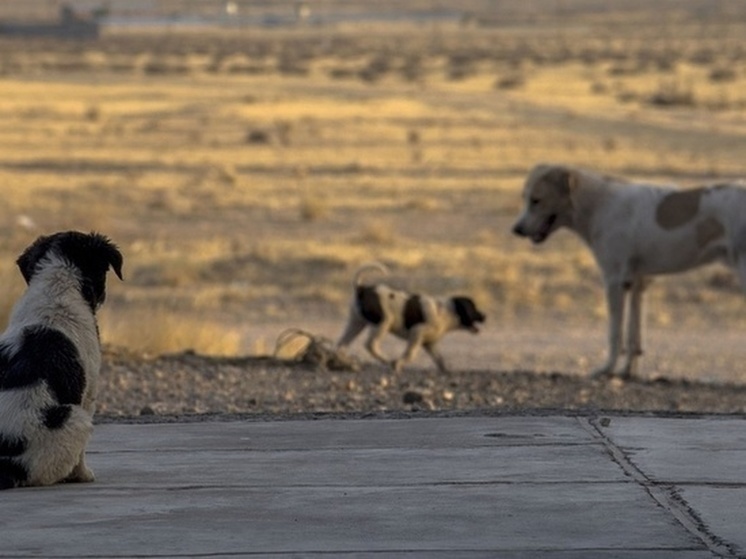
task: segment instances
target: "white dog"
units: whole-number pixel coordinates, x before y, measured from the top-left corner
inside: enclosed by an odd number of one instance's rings
[[[643,293],[649,276],[680,272],[716,261],[723,261],[738,272],[742,286],[746,290],[746,189],[734,184],[719,184],[701,188],[680,190],[675,188],[632,183],[575,168],[553,165],[538,165],[528,174],[523,193],[525,208],[512,231],[539,244],[560,227],[565,227],[576,233],[589,246],[602,272],[605,284],[609,318],[609,353],[607,362],[594,372],[594,376],[613,374],[620,352],[627,351],[626,362],[620,375],[627,377],[635,374],[642,351],[641,330]],[[625,312],[627,329],[624,337]]]
[[[375,270],[385,274],[389,272],[381,263],[373,263],[362,266],[355,274],[353,281],[354,296],[352,301],[347,325],[337,344],[340,348],[350,344],[367,326],[371,328],[365,347],[375,358],[391,366],[397,372],[414,358],[421,347],[425,348],[440,370],[447,371],[445,361],[436,348],[437,342],[448,332],[461,329],[475,333],[479,331],[477,324],[485,321],[485,315],[479,311],[471,298],[462,296],[445,298],[436,298],[393,289],[385,284],[362,284],[362,278],[365,273]],[[389,332],[407,341],[407,346],[402,356],[392,362],[383,355],[380,349],[380,343]]]
[[[50,485],[60,481],[77,482],[94,481],[93,473],[85,466],[84,451],[91,433],[101,356],[95,312],[105,299],[105,278],[110,266],[121,280],[122,255],[106,237],[93,233],[65,232],[38,238],[16,261],[29,287],[13,309],[7,330],[0,336],[0,489],[22,486]]]

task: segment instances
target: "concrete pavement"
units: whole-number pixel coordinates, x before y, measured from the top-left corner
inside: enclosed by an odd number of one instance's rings
[[[0,493],[0,557],[348,557],[467,558],[488,557],[557,559],[655,558],[678,559],[746,556],[746,419],[730,417],[674,418],[611,416],[590,417],[519,415],[388,419],[331,419],[296,421],[218,421],[142,424],[99,424],[89,449],[89,463],[99,478],[94,484],[11,490]]]

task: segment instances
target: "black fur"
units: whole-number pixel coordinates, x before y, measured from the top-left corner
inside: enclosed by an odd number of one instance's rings
[[[51,406],[43,410],[43,421],[46,428],[52,430],[61,428],[65,424],[71,413],[72,409],[70,405],[62,405],[60,406]]]
[[[374,287],[370,286],[358,286],[356,290],[356,297],[358,308],[364,319],[373,324],[377,325],[381,323],[384,318],[384,312],[380,301],[379,296]]]
[[[403,310],[404,316],[403,315],[405,328],[408,330],[417,325],[425,322],[425,318],[421,299],[419,295],[411,295],[406,302]]]
[[[95,233],[86,234],[75,231],[68,231],[38,238],[18,259],[17,263],[26,282],[30,282],[37,270],[37,264],[52,251],[69,262],[81,271],[81,282],[80,289],[82,295],[94,312],[105,300],[105,278],[110,266],[121,280],[123,258],[117,247],[105,236]]]
[[[13,355],[7,357],[7,349],[0,352],[5,357],[0,362],[0,390],[7,390],[32,386],[45,381],[59,404],[80,404],[85,387],[85,374],[79,358],[78,351],[69,338],[59,331],[41,326],[33,326],[24,329],[18,349]]]
[[[0,435],[0,457],[12,457],[21,455],[27,449],[27,443],[24,438],[10,437]]]
[[[6,458],[0,457],[0,489],[8,489],[16,487],[28,478],[28,473],[25,467],[12,458]]]
[[[454,309],[459,318],[461,325],[465,328],[470,329],[475,328],[476,323],[485,322],[486,316],[478,310],[472,299],[468,297],[458,296],[452,298]]]

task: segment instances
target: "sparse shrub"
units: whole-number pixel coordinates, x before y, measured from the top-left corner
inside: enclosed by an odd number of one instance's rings
[[[262,145],[271,144],[271,137],[270,133],[266,130],[260,129],[252,129],[247,132],[245,140],[248,144]]]
[[[373,57],[365,68],[360,71],[358,75],[363,81],[370,82],[376,82],[386,75],[391,69],[391,62],[390,57],[386,54],[381,54]]]
[[[90,105],[86,110],[84,114],[85,120],[92,122],[96,122],[100,120],[101,114],[100,109],[98,105]]]
[[[705,65],[703,66],[709,65],[713,63],[715,59],[715,52],[711,48],[707,47],[703,47],[698,49],[689,57],[689,61],[694,64]]]
[[[495,82],[494,87],[497,89],[505,90],[521,88],[525,83],[525,78],[519,74],[515,73],[513,74],[509,74],[498,78]]]
[[[308,74],[310,70],[307,61],[302,58],[295,53],[285,53],[279,57],[277,64],[277,69],[279,73],[287,75],[298,75],[300,76]]]
[[[328,72],[328,74],[331,78],[338,79],[350,79],[355,77],[359,72],[352,68],[343,66],[331,68]]]
[[[306,197],[300,200],[300,215],[302,220],[305,221],[311,222],[320,220],[327,216],[330,211],[326,202],[320,198],[316,197]]]
[[[693,87],[689,84],[684,85],[678,80],[662,82],[657,91],[649,96],[648,101],[651,105],[662,107],[685,106],[694,106],[696,103]]]
[[[609,88],[604,82],[596,81],[591,84],[590,89],[591,93],[597,95],[601,95],[609,93]]]
[[[470,53],[457,53],[451,55],[449,59],[447,74],[449,79],[456,81],[466,79],[474,75],[477,71],[477,56]]]
[[[715,67],[710,71],[708,76],[710,81],[719,83],[724,82],[730,82],[734,81],[737,77],[737,73],[733,68],[719,67]]]

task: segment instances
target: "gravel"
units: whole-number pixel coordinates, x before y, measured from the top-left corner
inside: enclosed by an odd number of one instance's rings
[[[482,412],[518,412],[546,410],[588,412],[746,413],[746,386],[676,380],[608,379],[594,380],[561,372],[537,373],[529,371],[459,370],[445,373],[429,368],[410,368],[395,374],[376,364],[353,364],[347,367],[327,366],[307,362],[260,357],[216,358],[188,352],[151,358],[108,347],[105,351],[98,402],[99,421],[116,418],[150,418],[156,420],[174,417],[238,414],[262,417],[325,414],[368,414]]]

